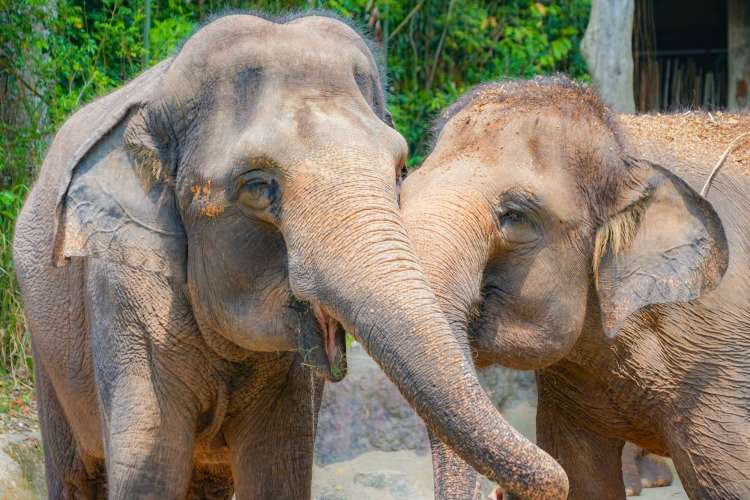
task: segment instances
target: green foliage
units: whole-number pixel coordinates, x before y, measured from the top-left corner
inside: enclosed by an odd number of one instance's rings
[[[16,377],[27,378],[30,373],[31,356],[28,338],[25,334],[25,328],[21,305],[11,258],[12,254],[11,244],[13,223],[16,215],[20,209],[26,190],[25,184],[18,184],[9,189],[0,191],[0,377],[10,371],[11,376]]]
[[[389,105],[395,125],[406,138],[412,151],[411,166],[421,162],[429,142],[429,125],[437,113],[473,84],[505,77],[526,77],[562,71],[576,78],[587,78],[584,62],[578,49],[588,18],[591,0],[458,0],[189,0],[0,0],[0,214],[0,369],[27,376],[30,358],[11,260],[11,240],[13,221],[54,130],[79,106],[123,84],[145,68],[168,56],[199,24],[214,14],[230,9],[252,9],[271,13],[308,8],[330,9],[369,31],[382,52],[389,79]],[[146,2],[151,4],[147,41],[143,38],[147,17]]]

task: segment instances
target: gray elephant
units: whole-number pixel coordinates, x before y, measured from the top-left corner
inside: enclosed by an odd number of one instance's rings
[[[309,498],[314,434],[322,384],[307,367],[334,381],[346,373],[344,329],[353,333],[437,434],[473,466],[510,489],[541,498],[563,498],[567,491],[567,478],[556,462],[509,427],[484,395],[421,270],[400,219],[396,187],[407,153],[405,141],[389,124],[380,77],[372,54],[359,34],[340,21],[321,15],[299,15],[273,20],[242,14],[223,17],[202,28],[171,58],[74,114],[58,132],[16,225],[14,256],[31,335],[50,498],[231,498]]]
[[[750,280],[750,179],[735,162],[724,165],[706,199],[697,193],[730,138],[748,130],[750,117],[740,116],[720,122],[708,115],[660,117],[624,117],[621,125],[591,89],[557,76],[526,82],[491,83],[478,87],[449,108],[438,125],[436,145],[428,159],[404,184],[401,197],[404,222],[443,310],[462,343],[469,339],[477,366],[495,363],[519,369],[535,369],[539,395],[537,443],[557,459],[569,475],[572,499],[624,498],[620,453],[626,440],[662,456],[671,456],[690,498],[750,498]],[[439,498],[468,498],[475,487],[475,474],[435,439],[436,493]]]

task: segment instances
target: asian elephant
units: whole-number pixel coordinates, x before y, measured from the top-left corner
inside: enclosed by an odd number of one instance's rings
[[[750,128],[750,116],[716,118],[699,113],[664,116],[613,116],[591,88],[557,76],[527,81],[510,81],[481,85],[448,108],[437,125],[435,147],[422,166],[406,179],[401,195],[403,221],[443,311],[461,343],[470,340],[471,355],[479,367],[495,363],[518,369],[535,369],[539,395],[537,443],[559,461],[569,476],[572,499],[615,499],[625,497],[620,463],[623,445],[627,440],[659,455],[671,457],[690,498],[750,499],[750,182],[739,162],[724,164],[705,198],[697,193],[728,142]],[[432,440],[438,498],[471,498],[477,490],[476,475],[437,439]],[[747,147],[742,160],[750,165]]]
[[[31,335],[50,498],[231,498],[309,498],[315,424],[322,385],[306,367],[311,366],[330,380],[340,379],[346,370],[344,331],[349,330],[381,366],[432,429],[472,465],[507,488],[534,498],[564,498],[568,479],[555,461],[508,426],[481,390],[461,346],[438,307],[401,222],[396,188],[407,152],[405,141],[389,124],[379,72],[363,37],[342,22],[320,13],[272,20],[245,14],[227,15],[199,29],[175,54],[116,91],[77,111],[58,132],[16,225],[14,256]]]

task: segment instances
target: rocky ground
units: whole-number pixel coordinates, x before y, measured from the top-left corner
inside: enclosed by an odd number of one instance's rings
[[[431,464],[426,432],[421,421],[401,397],[397,390],[358,345],[354,344],[349,351],[349,373],[343,382],[327,385],[319,421],[313,482],[313,499],[318,500],[344,500],[365,498],[376,500],[428,500],[433,498]],[[0,407],[0,500],[31,500],[45,497],[41,446],[34,416],[34,407],[26,392],[22,391],[6,391],[5,406]],[[489,391],[492,399],[512,424],[530,438],[534,439],[535,392],[532,374],[492,368],[481,375],[483,384]],[[641,499],[666,500],[688,499],[678,482],[673,487],[644,490]],[[485,489],[488,494],[493,486],[486,480]]]

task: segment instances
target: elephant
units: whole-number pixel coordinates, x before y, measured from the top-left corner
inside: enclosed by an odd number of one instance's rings
[[[18,219],[14,239],[14,259],[31,337],[49,496],[59,498],[309,498],[316,418],[324,379],[338,381],[346,372],[344,331],[349,331],[378,363],[429,426],[467,462],[509,489],[534,498],[564,498],[569,486],[560,465],[507,424],[482,391],[427,282],[400,218],[397,190],[407,153],[406,142],[390,123],[376,59],[362,35],[329,14],[312,12],[273,18],[241,13],[217,18],[194,33],[173,56],[152,67],[126,85],[77,111],[58,131]]]
[[[662,487],[671,485],[673,480],[673,475],[670,467],[665,458],[649,453],[629,442],[626,442],[623,448],[621,460],[622,460],[622,473],[626,496],[639,496],[643,488]]]
[[[471,348],[466,354],[479,368],[494,363],[521,370],[534,370],[538,389],[537,444],[558,460],[569,476],[571,499],[624,499],[621,454],[625,441],[671,459],[690,498],[750,498],[750,357],[745,354],[750,348],[750,178],[741,166],[750,164],[746,148],[740,160],[723,164],[705,196],[698,193],[727,143],[750,127],[750,116],[700,113],[650,116],[614,115],[591,88],[560,75],[525,81],[501,81],[478,86],[445,110],[436,124],[434,147],[424,163],[405,180],[401,190],[402,218],[434,292],[457,337]],[[437,439],[432,439],[437,498],[472,498],[477,490],[476,474]]]

